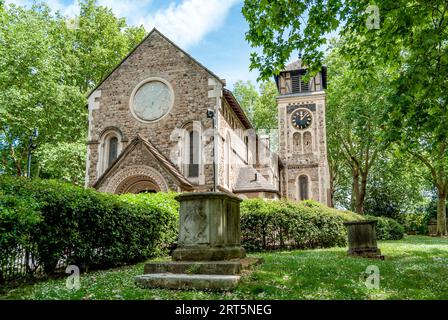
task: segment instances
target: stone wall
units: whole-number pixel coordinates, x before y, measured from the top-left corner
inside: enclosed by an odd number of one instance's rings
[[[122,150],[126,147],[127,143],[139,134],[153,143],[165,157],[170,158],[170,154],[177,142],[173,140],[171,136],[174,128],[180,128],[191,121],[199,121],[205,130],[212,128],[212,120],[207,118],[206,113],[207,108],[213,108],[216,102],[208,97],[209,85],[209,78],[215,77],[159,33],[155,30],[136,49],[91,95],[89,101],[89,137],[87,171],[87,185],[92,186],[102,173],[98,171],[99,152],[101,135],[106,128],[116,128],[121,134]],[[131,94],[138,84],[151,77],[159,77],[169,82],[174,92],[174,105],[169,114],[158,122],[150,123],[144,123],[136,119],[130,111],[130,104]],[[213,168],[211,163],[204,167],[205,185],[211,186],[213,182]]]
[[[162,167],[149,151],[139,143],[123,160],[108,173],[98,190],[104,192],[116,193],[118,188],[126,179],[138,176],[144,176],[148,177],[156,183],[161,189],[160,191],[167,191],[169,190],[180,191],[176,181],[172,175],[164,168]]]
[[[232,188],[235,184],[239,168],[247,164],[247,152],[243,134],[246,130],[244,126],[238,118],[227,102],[223,99],[218,117],[218,129],[219,142],[218,146],[219,154],[218,177],[218,185],[222,188],[232,191]],[[225,156],[226,140],[230,137],[231,144],[231,154],[232,152],[230,167],[230,186],[226,186],[224,177],[225,171]]]
[[[299,200],[299,191],[298,180],[299,176],[304,175],[309,176],[310,190],[310,198],[327,205],[328,204],[329,172],[327,154],[325,109],[325,93],[322,91],[308,94],[296,95],[286,95],[278,97],[279,109],[279,154],[285,166],[282,188],[283,196],[291,200]],[[291,117],[293,112],[298,108],[308,108],[308,106],[313,105],[307,110],[311,112],[313,119],[312,125],[307,130],[296,130],[291,123]],[[293,135],[297,132],[303,137],[304,132],[310,132],[312,139],[312,144],[310,150],[302,152],[295,152],[293,145]]]

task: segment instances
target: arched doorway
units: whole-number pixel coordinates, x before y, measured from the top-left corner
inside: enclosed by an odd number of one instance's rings
[[[309,194],[309,179],[307,175],[300,175],[298,179],[298,200],[302,201],[304,200],[308,200],[310,199]]]
[[[161,188],[157,184],[155,181],[148,177],[142,176],[133,176],[124,180],[117,188],[115,194],[122,194],[131,193],[135,194],[146,193],[154,193],[161,192]]]
[[[166,192],[169,190],[167,182],[161,174],[155,169],[151,167],[142,165],[137,165],[123,168],[115,174],[105,186],[98,189],[103,192],[107,192],[115,194],[149,192]]]

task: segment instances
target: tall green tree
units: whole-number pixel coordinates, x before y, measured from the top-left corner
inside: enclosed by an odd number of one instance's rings
[[[380,154],[376,164],[371,170],[368,182],[364,209],[367,214],[373,215],[390,217],[398,220],[402,220],[406,214],[412,214],[419,213],[422,207],[426,205],[430,198],[425,198],[425,191],[431,189],[431,184],[423,167],[411,157],[403,157],[401,151],[394,147]]]
[[[98,5],[97,0],[84,0],[80,2],[81,9],[80,14],[77,20],[77,27],[73,29],[73,39],[72,48],[77,58],[77,64],[72,66],[76,72],[74,73],[77,85],[82,91],[86,93],[107,76],[110,71],[144,38],[146,32],[143,26],[137,27],[128,26],[125,18],[120,18],[114,15],[112,9]]]
[[[249,81],[245,83],[242,81],[236,81],[233,92],[251,122],[256,130],[272,130],[278,128],[278,120],[277,102],[276,100],[278,93],[275,83],[271,81],[260,83],[260,90],[258,91],[255,86]]]
[[[64,179],[73,178],[72,182],[81,183],[78,177],[84,174],[84,153],[87,128],[86,94],[97,84],[141,41],[145,34],[144,27],[129,27],[124,19],[116,17],[109,8],[100,6],[94,0],[82,0],[80,15],[70,21],[58,13],[54,13],[45,5],[35,5],[28,9],[19,6],[11,5],[6,9],[0,7],[0,147],[1,163],[0,172],[24,175],[29,144],[29,138],[34,129],[38,129],[40,135],[35,141],[37,157],[33,157],[33,173]],[[68,165],[66,152],[55,152],[59,150],[66,150],[67,146],[72,146],[75,153],[72,158],[79,160],[79,165]],[[68,176],[65,170],[67,166],[80,171]]]
[[[274,82],[270,81],[260,83],[260,94],[259,98],[255,104],[254,109],[254,114],[253,118],[255,127],[257,128],[269,130],[278,129],[278,107],[276,97],[277,99],[278,93],[277,88]]]
[[[256,88],[250,81],[246,82],[238,81],[234,87],[234,93],[237,99],[249,118],[255,130],[257,130],[259,134],[269,135],[270,139],[270,147],[272,151],[278,151],[278,134],[277,130],[278,126],[278,119],[277,100],[278,92],[275,83],[271,81],[266,81],[259,84],[259,92]]]
[[[36,173],[39,177],[47,179],[57,179],[66,181],[80,186],[84,186],[85,173],[86,153],[85,143],[73,142],[62,142],[55,144],[43,144],[36,152],[35,156],[40,165],[36,167],[37,172]]]
[[[3,13],[0,28],[0,107],[2,115],[0,119],[0,134],[3,163],[10,166],[5,167],[4,172],[14,172],[18,175],[24,175],[30,134],[37,128],[39,132],[39,136],[36,140],[37,145],[44,141],[48,143],[55,143],[66,136],[76,140],[81,136],[80,124],[85,127],[86,110],[83,108],[85,99],[82,92],[75,86],[71,82],[66,75],[66,67],[71,57],[65,55],[66,38],[62,37],[58,31],[61,25],[57,18],[53,16],[47,6],[35,6],[30,10],[14,6],[10,6],[7,12]]]
[[[446,200],[448,193],[448,162],[447,117],[448,42],[448,3],[444,0],[425,1],[421,0],[378,0],[373,8],[366,0],[345,0],[285,1],[281,0],[267,1],[262,0],[254,1],[246,0],[242,11],[249,23],[249,30],[245,36],[251,45],[261,47],[261,54],[252,53],[251,66],[260,70],[260,78],[265,79],[281,70],[294,50],[302,51],[304,61],[315,71],[319,70],[324,54],[321,47],[326,43],[326,34],[337,31],[346,41],[343,51],[346,59],[351,61],[360,71],[376,61],[398,64],[400,68],[397,76],[390,86],[392,91],[388,108],[388,115],[384,118],[385,138],[399,145],[406,156],[410,154],[428,169],[439,198],[438,215],[438,235],[447,235],[446,214]]]
[[[328,95],[327,114],[327,129],[331,177],[337,178],[337,170],[343,170],[342,166],[346,165],[351,173],[352,183],[351,209],[360,214],[364,213],[364,201],[366,197],[369,173],[381,154],[387,149],[388,145],[382,138],[382,122],[389,92],[387,79],[391,79],[392,75],[382,68],[358,70],[352,67],[350,63],[346,61],[340,53],[340,47],[336,43],[328,59],[329,76],[331,80],[327,91]]]
[[[249,81],[245,82],[239,79],[234,85],[233,93],[236,98],[239,102],[241,106],[250,120],[253,121],[254,111],[255,105],[259,98],[259,93],[253,83]]]

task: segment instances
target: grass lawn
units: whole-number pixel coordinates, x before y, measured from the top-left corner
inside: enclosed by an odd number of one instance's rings
[[[142,274],[144,263],[122,268],[85,274],[81,276],[81,289],[77,291],[68,291],[65,286],[65,279],[55,279],[17,288],[0,297],[0,299],[113,299],[176,299],[286,299],[448,299],[448,239],[444,239],[416,236],[409,236],[400,241],[382,241],[378,245],[386,257],[386,261],[347,257],[345,248],[336,248],[316,250],[266,253],[256,255],[265,258],[264,264],[256,268],[254,272],[243,277],[241,282],[234,292],[216,293],[193,291],[147,290],[137,288],[134,284],[134,276]],[[363,275],[368,265],[375,265],[379,267],[381,278],[379,289],[367,289]]]

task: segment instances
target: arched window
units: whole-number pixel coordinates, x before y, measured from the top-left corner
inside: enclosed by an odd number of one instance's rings
[[[248,165],[249,163],[249,138],[250,137],[246,136],[245,135],[244,140],[246,152],[246,161]]]
[[[118,155],[118,138],[116,137],[111,137],[108,141],[109,145],[108,156],[108,167],[110,167],[113,162],[117,159]]]
[[[293,134],[293,152],[297,153],[301,153],[302,152],[301,141],[301,134],[297,132]]]
[[[193,121],[183,126],[182,130],[184,130],[182,136],[181,149],[180,154],[181,152],[182,165],[180,166],[183,174],[193,183],[202,184],[204,183],[203,179],[204,175],[203,172],[202,149],[203,149],[201,136],[202,132],[202,128],[201,123],[197,121]]]
[[[100,145],[99,150],[99,154],[98,171],[99,175],[103,174],[117,159],[120,154],[122,149],[121,136],[117,131],[113,130],[109,130],[104,134],[102,136]]]
[[[310,199],[309,198],[309,181],[308,176],[304,175],[303,175],[299,177],[298,186],[299,184],[299,200],[301,201]]]
[[[195,178],[199,177],[199,160],[200,156],[199,151],[200,151],[199,140],[199,133],[196,131],[190,131],[189,134],[189,144],[188,148],[189,152],[188,178],[189,177],[191,178]]]
[[[230,187],[230,181],[231,161],[231,155],[232,151],[231,144],[231,138],[230,133],[227,133],[225,142],[224,147],[224,183],[229,189]]]
[[[312,153],[312,148],[313,150],[312,143],[312,136],[310,132],[305,132],[304,135],[304,152],[307,153]]]

